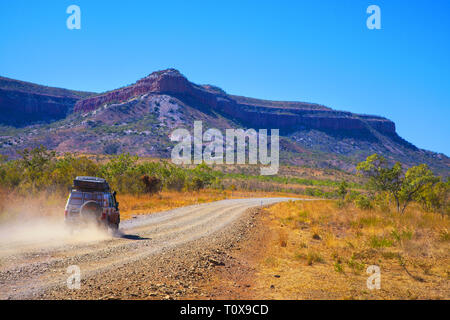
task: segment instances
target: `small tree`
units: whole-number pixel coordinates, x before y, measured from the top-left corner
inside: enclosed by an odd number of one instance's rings
[[[56,152],[48,150],[47,148],[41,145],[37,148],[31,149],[25,149],[17,153],[22,157],[18,160],[17,164],[22,173],[22,176],[20,186],[22,190],[31,190],[32,192],[44,190],[52,184],[50,173],[51,173],[55,164]]]
[[[430,171],[425,163],[420,165],[409,168],[405,175],[403,180],[402,187],[399,194],[400,198],[403,203],[403,206],[401,210],[402,214],[404,212],[408,204],[413,200],[418,200],[420,196],[425,190],[430,189],[438,182],[440,181],[440,178],[435,176],[434,175],[431,170]]]
[[[338,196],[343,200],[344,200],[348,192],[348,184],[344,179],[339,185],[337,192]]]
[[[216,179],[214,171],[207,165],[203,162],[190,171],[190,175],[188,180],[186,182],[186,188],[189,190],[193,190],[197,191],[201,189],[209,187]]]
[[[379,155],[375,154],[368,157],[365,161],[358,164],[357,169],[361,174],[369,178],[368,186],[378,192],[388,192],[396,201],[397,211],[403,213],[410,202],[418,199],[420,195],[428,188],[432,187],[441,179],[433,174],[426,164],[423,164],[409,168],[404,175],[401,164],[397,161],[393,167],[389,167],[385,158]]]
[[[358,163],[357,170],[360,174],[369,178],[368,187],[378,192],[388,192],[395,199],[398,213],[400,211],[400,193],[402,186],[402,167],[399,162],[395,163],[393,167],[389,168],[388,164],[385,158],[377,154],[367,157],[366,161]]]

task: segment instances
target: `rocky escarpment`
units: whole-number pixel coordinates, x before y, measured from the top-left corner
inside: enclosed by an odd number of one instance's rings
[[[80,92],[63,89],[48,87],[2,77],[0,77],[0,123],[2,124],[18,126],[31,124],[32,122],[56,120],[65,118],[68,113],[72,111],[76,102],[91,93]]]
[[[179,127],[190,128],[197,119],[203,121],[205,127],[223,129],[230,128],[281,128],[280,149],[280,161],[296,165],[326,168],[339,168],[352,171],[356,163],[375,153],[381,154],[391,161],[399,161],[407,166],[426,163],[436,172],[448,177],[450,159],[444,155],[418,149],[397,135],[393,122],[381,117],[333,110],[323,105],[299,102],[270,101],[230,95],[219,88],[209,85],[198,85],[190,82],[176,70],[170,69],[153,73],[129,86],[97,95],[41,86],[0,77],[0,153],[13,158],[18,156],[18,151],[43,145],[58,152],[73,152],[93,154],[115,154],[127,152],[143,156],[168,158],[174,145],[169,138],[172,131]],[[18,120],[24,127],[15,130],[2,126],[3,122],[17,124]],[[34,121],[58,119],[67,115],[65,119],[52,123],[35,124]],[[34,123],[32,128],[25,126]]]
[[[301,102],[293,102],[271,101],[228,95],[221,89],[208,85],[202,86],[191,83],[179,72],[173,68],[153,73],[130,86],[78,101],[75,106],[74,112],[86,112],[91,111],[105,104],[116,102],[122,102],[134,97],[145,94],[166,94],[174,96],[192,106],[202,110],[214,110],[241,123],[245,126],[256,128],[280,128],[284,131],[295,131],[303,127],[327,131],[345,135],[359,136],[360,138],[373,136],[373,129],[383,134],[395,135],[395,124],[391,121],[381,117],[355,114],[348,112],[336,111],[321,105]]]

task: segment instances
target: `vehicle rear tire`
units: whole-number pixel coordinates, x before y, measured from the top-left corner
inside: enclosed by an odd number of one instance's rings
[[[80,214],[83,220],[84,220],[89,223],[99,223],[101,219],[102,212],[102,208],[97,202],[93,201],[87,201],[81,206],[80,210]]]
[[[119,223],[109,223],[109,228],[113,230],[114,230],[114,231],[119,229]]]

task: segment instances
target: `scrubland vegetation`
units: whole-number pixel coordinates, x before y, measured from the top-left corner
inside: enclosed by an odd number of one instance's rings
[[[8,161],[4,158],[0,158],[0,187],[20,194],[35,194],[40,192],[65,193],[69,190],[75,177],[84,175],[102,177],[108,180],[112,188],[119,193],[137,195],[157,193],[162,190],[171,191],[197,191],[203,189],[263,191],[270,192],[285,192],[333,198],[337,197],[336,190],[340,182],[329,178],[319,179],[308,177],[296,177],[294,172],[287,175],[271,176],[265,176],[255,175],[254,171],[244,167],[239,170],[243,172],[227,172],[225,167],[210,167],[204,164],[184,167],[176,166],[165,160],[145,160],[129,154],[124,154],[104,158],[84,156],[76,156],[69,153],[58,157],[53,151],[41,147],[31,150],[24,150],[20,155],[20,159]],[[352,181],[347,183],[349,188],[362,188],[361,184]]]
[[[328,174],[322,179],[315,178],[316,174],[297,176],[296,171],[291,168],[281,168],[286,173],[276,176],[262,176],[254,174],[259,168],[241,167],[231,172],[224,167],[216,166],[210,167],[204,164],[186,167],[176,166],[165,160],[149,160],[126,154],[103,158],[88,156],[77,156],[70,154],[59,155],[43,147],[22,151],[19,159],[9,160],[4,157],[0,157],[0,212],[13,211],[23,211],[26,203],[41,215],[52,215],[54,211],[61,211],[75,176],[96,176],[106,178],[113,189],[117,191],[122,211],[125,217],[137,213],[151,212],[201,202],[253,194],[266,195],[281,194],[290,196],[303,195],[337,200],[337,206],[341,208],[351,203],[360,209],[377,209],[385,211],[394,204],[399,212],[404,212],[410,203],[418,203],[424,212],[436,212],[449,215],[449,182],[437,177],[424,165],[410,168],[404,173],[399,162],[390,168],[385,159],[377,155],[372,156],[358,166],[359,177],[352,178],[348,174],[346,180],[333,179],[333,174]]]
[[[200,165],[192,169],[180,168],[165,161],[155,162],[138,162],[139,158],[128,154],[123,154],[112,158],[104,163],[97,162],[84,156],[78,157],[68,154],[58,158],[54,152],[41,147],[36,149],[22,151],[20,159],[9,161],[2,161],[0,168],[0,185],[4,188],[23,194],[43,192],[57,192],[66,193],[72,185],[73,179],[77,176],[95,176],[107,179],[113,189],[120,193],[134,194],[155,193],[163,189],[179,191],[183,190],[188,191],[198,190],[211,186],[218,182],[218,174],[214,172],[206,165]]]

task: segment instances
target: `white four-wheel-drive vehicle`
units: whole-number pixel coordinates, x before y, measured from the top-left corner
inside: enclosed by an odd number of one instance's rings
[[[93,223],[99,226],[108,227],[112,229],[118,229],[120,221],[119,203],[116,200],[116,192],[111,192],[109,185],[105,179],[94,177],[76,177],[73,184],[65,209],[65,222],[69,227],[80,226],[84,224]]]

